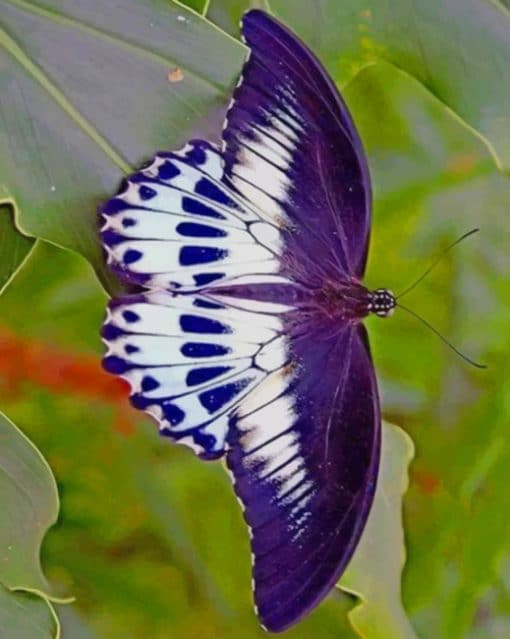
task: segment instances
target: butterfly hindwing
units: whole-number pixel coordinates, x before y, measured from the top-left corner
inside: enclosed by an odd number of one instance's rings
[[[150,414],[160,423],[160,433],[188,445],[204,458],[215,458],[223,454],[231,416],[239,402],[273,372],[285,366],[287,357],[282,331],[283,323],[279,316],[230,307],[220,302],[194,295],[171,295],[165,292],[155,291],[122,298],[110,303],[102,336],[108,348],[104,361],[106,370],[120,375],[131,384],[131,404]]]
[[[380,446],[380,419],[376,383],[364,328],[349,326],[330,326],[317,327],[305,336],[292,339],[290,348],[291,364],[275,378],[268,378],[238,406],[231,427],[227,460],[238,496],[244,505],[246,520],[251,530],[255,600],[262,623],[271,631],[281,631],[294,623],[318,603],[338,580],[353,552],[364,526],[375,490]]]
[[[380,421],[376,384],[364,327],[324,321],[304,329],[295,322],[296,308],[272,313],[258,302],[249,303],[250,311],[208,296],[171,294],[155,291],[112,301],[102,335],[109,349],[104,361],[105,368],[130,382],[132,404],[157,419],[162,434],[187,445],[204,459],[214,459],[227,452],[227,462],[251,532],[255,599],[260,619],[269,630],[283,630],[308,612],[332,588],[352,554],[365,523],[374,492],[379,455]]]

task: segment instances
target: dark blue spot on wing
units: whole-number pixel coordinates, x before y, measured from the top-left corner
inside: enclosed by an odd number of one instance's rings
[[[187,357],[209,357],[228,354],[231,350],[229,348],[223,345],[216,344],[200,343],[188,342],[181,347],[181,354]]]
[[[206,162],[206,154],[204,149],[197,145],[193,145],[191,149],[186,153],[186,157],[190,162],[192,164],[199,166]]]
[[[226,250],[212,247],[192,246],[185,246],[181,248],[179,256],[179,262],[181,266],[209,263],[221,260],[228,256],[228,251]]]
[[[126,191],[132,184],[135,184],[148,180],[147,176],[145,176],[142,172],[138,172],[130,175],[128,180],[127,178],[125,182],[126,187]]]
[[[120,198],[112,198],[104,204],[101,208],[101,212],[105,214],[115,214],[124,210],[131,207],[127,202]]]
[[[169,403],[165,403],[161,405],[165,419],[170,422],[171,425],[175,426],[182,422],[185,418],[185,414],[179,407],[174,404]]]
[[[145,410],[149,406],[154,405],[155,401],[153,398],[145,398],[141,393],[137,393],[130,396],[129,400],[132,406],[140,410]]]
[[[115,246],[125,241],[126,238],[114,231],[110,230],[106,230],[101,233],[101,237],[104,244],[110,247]]]
[[[143,255],[140,251],[133,249],[129,249],[124,253],[123,260],[125,264],[131,264],[139,260]]]
[[[129,310],[125,310],[122,312],[122,316],[126,322],[130,323],[134,323],[140,319],[139,315],[133,311]]]
[[[219,334],[232,332],[229,327],[216,320],[199,316],[185,314],[180,317],[180,325],[182,330],[186,332],[193,333]]]
[[[214,281],[222,278],[226,274],[222,273],[204,273],[202,274],[194,275],[193,278],[195,282],[196,286],[204,286]]]
[[[220,213],[214,209],[193,198],[186,196],[182,197],[182,205],[183,211],[192,214],[215,218],[218,219],[225,219],[225,216]]]
[[[158,167],[158,176],[160,179],[169,181],[180,174],[179,168],[169,161],[166,161],[165,163]]]
[[[160,383],[154,378],[148,375],[147,375],[143,377],[141,384],[142,391],[147,392],[157,389],[160,385]]]
[[[216,438],[210,434],[198,431],[193,434],[193,438],[196,444],[200,446],[205,450],[205,454],[211,454],[216,446]]]
[[[128,354],[133,354],[140,351],[139,347],[136,346],[131,344],[126,344],[124,347],[125,352]]]
[[[221,229],[215,228],[207,225],[190,222],[182,222],[175,228],[180,235],[191,237],[226,237],[227,233]]]
[[[157,191],[152,188],[145,185],[141,185],[139,188],[139,195],[142,200],[148,200],[153,198],[157,195]]]
[[[226,193],[207,178],[202,178],[196,183],[194,192],[222,204],[237,208],[237,206]]]
[[[101,334],[102,337],[107,340],[114,340],[121,336],[125,334],[125,332],[114,324],[105,324],[102,329]]]
[[[103,368],[108,372],[114,374],[122,374],[130,369],[130,365],[124,360],[116,356],[111,355],[104,358],[102,362]]]
[[[134,219],[126,217],[122,221],[122,226],[125,228],[127,228],[135,226],[137,223],[138,222]]]
[[[182,431],[176,432],[164,427],[160,431],[163,435],[168,436],[177,441],[191,436],[196,445],[204,450],[198,454],[201,458],[207,460],[218,459],[224,453],[224,449],[217,450],[217,439],[211,434],[205,432],[197,427]]]
[[[223,305],[199,298],[197,298],[193,300],[193,305],[200,308],[215,309],[222,309],[226,308]]]
[[[229,402],[245,388],[252,380],[252,378],[246,378],[246,379],[233,383],[226,384],[222,386],[203,392],[199,394],[199,400],[203,407],[210,413],[216,412]]]
[[[233,369],[229,366],[219,366],[217,367],[197,368],[188,372],[186,379],[186,386],[194,386],[205,383],[222,375]]]

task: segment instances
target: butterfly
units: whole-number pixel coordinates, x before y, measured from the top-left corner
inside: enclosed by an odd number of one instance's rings
[[[377,384],[363,319],[371,313],[384,317],[391,315],[397,300],[386,288],[370,291],[361,283],[367,259],[371,220],[371,183],[362,144],[344,101],[319,61],[297,37],[276,20],[260,10],[251,10],[242,17],[242,33],[249,52],[224,122],[221,149],[204,140],[192,140],[178,151],[157,153],[149,163],[126,179],[120,191],[101,207],[101,235],[109,266],[123,281],[140,286],[142,292],[111,300],[102,334],[108,350],[103,361],[104,368],[130,382],[132,404],[157,419],[161,435],[192,448],[205,461],[225,457],[250,533],[253,562],[254,597],[259,620],[268,631],[282,631],[304,617],[329,593],[345,570],[363,531],[374,498],[380,453],[381,421]]]

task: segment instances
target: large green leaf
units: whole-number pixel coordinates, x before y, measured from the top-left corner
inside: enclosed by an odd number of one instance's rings
[[[342,84],[353,77],[363,66],[381,60],[389,61],[415,77],[460,118],[484,137],[505,170],[510,170],[510,83],[504,81],[505,72],[510,66],[510,14],[503,6],[491,0],[438,0],[431,2],[408,0],[296,0],[291,3],[285,0],[269,0],[272,10],[298,32],[326,64],[336,81]]]
[[[98,635],[94,633],[87,622],[75,611],[73,606],[67,605],[58,607],[59,620],[61,625],[63,639],[97,639]]]
[[[99,374],[99,355],[104,351],[98,330],[104,320],[106,297],[86,260],[70,251],[62,250],[44,241],[38,241],[33,250],[16,277],[16,285],[10,286],[0,299],[0,311],[1,325],[6,325],[14,329],[20,338],[35,339],[42,339],[61,349],[93,351],[97,356]],[[37,299],[37,313],[28,312],[27,305],[32,299]],[[30,378],[32,371],[27,370],[24,378]]]
[[[463,368],[423,327],[397,312],[390,321],[368,320],[386,414],[411,431],[418,453],[405,503],[408,558],[404,573],[403,599],[414,626],[422,639],[499,639],[505,637],[510,607],[510,535],[507,529],[508,426],[510,422],[508,353],[510,349],[508,218],[509,184],[497,171],[484,145],[445,106],[408,75],[385,63],[366,68],[344,90],[365,142],[375,183],[376,206],[368,278],[370,285],[406,286],[446,243],[473,226],[482,226],[481,233],[449,256],[407,301],[471,354],[491,364],[487,375]],[[250,610],[248,544],[230,489],[221,472],[161,443],[148,423],[147,436],[133,443],[142,459],[135,473],[136,456],[126,456],[122,436],[112,432],[111,413],[104,406],[53,393],[26,387],[22,397],[9,396],[9,409],[43,448],[65,484],[66,525],[47,541],[53,576],[79,590],[79,604],[105,638],[187,636],[260,637]],[[79,336],[79,349],[97,350],[96,328],[103,300],[85,267],[71,268],[72,256],[45,245],[22,271],[23,291],[10,286],[0,303],[2,319],[14,329],[71,345]],[[205,588],[188,563],[170,525],[162,534],[155,522],[167,499],[172,517],[179,517],[200,558],[238,615],[225,632],[225,621],[203,593]],[[288,636],[326,638],[350,636],[342,624],[345,607],[332,598]],[[152,471],[161,501],[152,516],[142,490],[132,489],[133,475]],[[25,296],[32,300],[42,290],[41,312],[27,313]]]
[[[374,503],[361,539],[347,570],[339,583],[339,587],[357,596],[361,602],[348,614],[352,624],[361,637],[368,639],[417,639],[403,608],[401,600],[401,573],[405,558],[404,535],[402,525],[402,498],[408,487],[408,466],[414,456],[414,448],[411,439],[398,427],[384,422],[382,432],[381,463]]]
[[[54,478],[45,460],[29,440],[4,416],[0,415],[0,502],[2,506],[2,525],[0,525],[0,583],[9,588],[27,588],[44,590],[47,586],[41,567],[39,556],[41,545],[48,528],[54,524],[58,515],[58,494]]]
[[[58,513],[58,495],[54,478],[46,462],[34,445],[4,416],[0,414],[0,502],[2,509],[2,518],[0,524],[0,637],[56,637],[58,633],[58,621],[46,594],[47,583],[43,574],[39,558],[42,541],[49,527],[55,523]],[[38,628],[38,635],[33,633]],[[32,628],[32,634],[27,631]]]
[[[99,0],[76,2],[69,0],[49,0],[37,3],[29,0],[0,0],[0,160],[0,186],[19,207],[19,227],[29,235],[39,236],[79,252],[93,263],[103,280],[107,281],[97,235],[96,206],[117,187],[123,174],[149,157],[158,149],[176,147],[190,135],[197,124],[228,99],[228,93],[241,64],[243,47],[195,13],[176,3],[165,0],[123,0],[114,7]],[[183,74],[182,81],[172,82],[168,73],[178,66]]]
[[[0,584],[0,636],[6,639],[58,639],[59,635],[58,622],[49,602],[31,593],[17,592],[10,592]]]
[[[0,293],[6,288],[15,275],[29,253],[34,243],[34,240],[23,235],[17,229],[14,222],[14,214],[12,206],[0,203]]]

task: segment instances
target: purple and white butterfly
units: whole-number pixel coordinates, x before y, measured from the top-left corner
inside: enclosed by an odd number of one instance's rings
[[[359,541],[374,497],[380,453],[380,411],[376,380],[363,319],[370,313],[387,317],[396,305],[394,295],[383,288],[370,292],[360,283],[367,259],[371,211],[370,177],[361,143],[344,101],[316,58],[293,34],[267,14],[254,9],[243,17],[242,32],[250,52],[225,120],[221,150],[202,140],[192,140],[181,151],[158,153],[149,164],[126,180],[124,189],[102,206],[102,239],[110,266],[124,281],[142,286],[145,292],[111,301],[102,334],[108,350],[103,367],[131,383],[131,402],[157,419],[161,434],[191,447],[203,460],[225,456],[251,535],[255,603],[261,622],[269,631],[282,631],[301,619],[327,595],[343,572]]]

